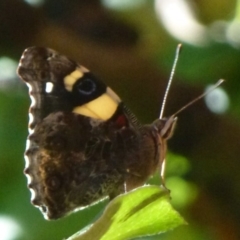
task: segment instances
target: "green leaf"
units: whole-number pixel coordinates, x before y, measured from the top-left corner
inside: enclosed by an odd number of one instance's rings
[[[184,219],[174,210],[169,202],[169,192],[161,187],[155,186],[144,186],[119,196],[109,203],[101,217],[93,224],[87,228],[75,234],[67,240],[90,240],[94,239],[109,240],[124,240],[149,235],[155,235],[169,230],[186,223]]]

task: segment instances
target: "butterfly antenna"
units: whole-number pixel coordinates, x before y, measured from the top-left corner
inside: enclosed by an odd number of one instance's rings
[[[167,86],[165,92],[164,97],[162,103],[159,119],[162,119],[166,103],[168,95],[171,85],[173,79],[177,64],[179,58],[180,52],[182,48],[182,44],[178,44],[177,48],[176,49],[175,57],[171,72]]]
[[[197,97],[181,108],[176,112],[171,116],[176,116],[184,110],[195,103],[196,102],[201,99],[205,96],[207,95],[222,84],[225,80],[223,79],[219,79],[221,80],[217,80],[219,81],[213,85],[213,86],[203,93]]]

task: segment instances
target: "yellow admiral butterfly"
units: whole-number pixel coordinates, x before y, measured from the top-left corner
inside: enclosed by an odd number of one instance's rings
[[[36,47],[31,47],[24,51],[19,64],[18,73],[28,86],[32,103],[29,112],[29,133],[25,155],[26,162],[25,173],[28,178],[28,186],[32,193],[32,203],[40,209],[46,219],[57,219],[71,212],[93,204],[105,197],[113,198],[121,193],[128,191],[142,185],[157,169],[161,170],[166,151],[166,141],[171,135],[176,121],[175,114],[166,119],[158,119],[149,125],[142,125],[112,89],[99,80],[86,68],[51,49]]]

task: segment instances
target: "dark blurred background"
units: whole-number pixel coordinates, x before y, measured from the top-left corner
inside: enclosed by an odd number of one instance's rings
[[[167,185],[172,191],[172,204],[185,218],[189,225],[150,239],[236,240],[240,238],[240,115],[240,12],[240,0],[191,0],[157,0],[153,1],[109,0],[1,0],[0,5],[0,240],[21,240],[64,239],[90,223],[103,208],[106,201],[60,220],[51,222],[45,220],[39,211],[30,204],[30,193],[26,186],[27,182],[23,174],[24,162],[23,154],[27,135],[28,111],[30,103],[26,86],[19,80],[15,73],[19,59],[24,49],[32,45],[50,47],[78,61],[96,74],[116,91],[143,123],[150,123],[158,117],[163,94],[169,77],[177,44],[182,41],[183,49],[167,104],[165,115],[170,115],[222,77],[227,80],[222,87],[180,114],[174,137],[169,142],[169,150],[167,168]]]

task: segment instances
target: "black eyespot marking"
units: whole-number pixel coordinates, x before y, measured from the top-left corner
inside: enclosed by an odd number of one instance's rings
[[[83,80],[79,82],[79,83],[77,87],[79,92],[84,95],[89,95],[95,92],[96,90],[96,83],[91,79],[87,78]]]
[[[72,106],[78,106],[89,102],[97,98],[106,92],[106,85],[95,77],[94,75],[89,72],[85,73],[84,72],[84,76],[80,78],[74,83],[73,88],[71,94]]]

